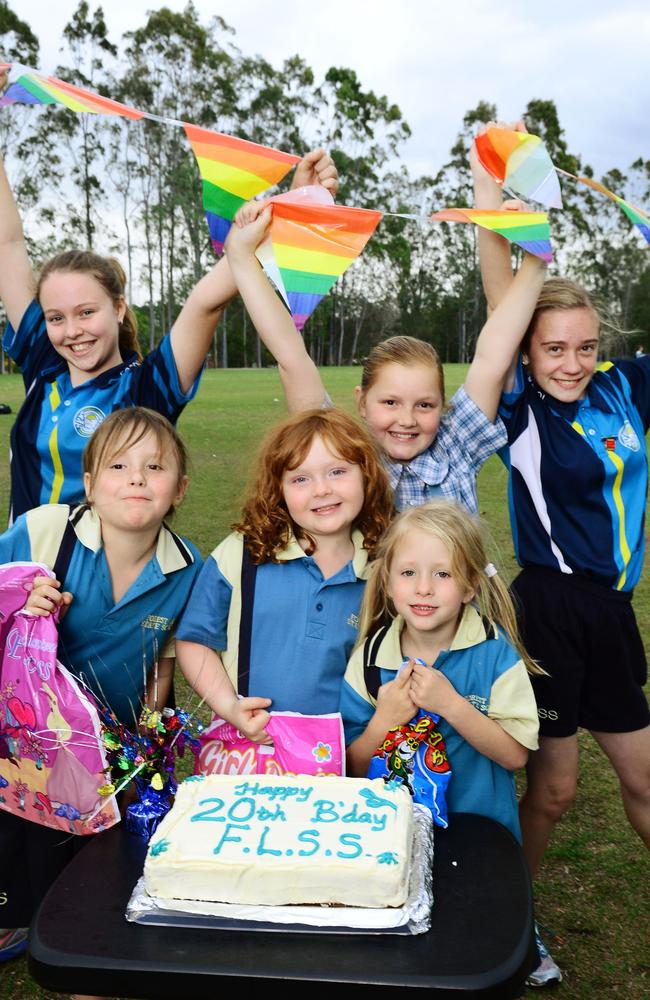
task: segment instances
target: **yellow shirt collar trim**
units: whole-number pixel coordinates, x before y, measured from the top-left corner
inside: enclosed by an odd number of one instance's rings
[[[161,571],[166,574],[185,568],[188,564],[194,562],[194,555],[182,538],[172,531],[163,523],[159,532],[156,549],[156,558]],[[97,552],[102,545],[101,526],[101,521],[94,509],[90,507],[83,511],[73,528],[80,542],[93,552]]]

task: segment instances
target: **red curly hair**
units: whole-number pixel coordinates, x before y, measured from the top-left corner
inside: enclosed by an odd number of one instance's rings
[[[305,458],[315,438],[320,437],[336,456],[359,467],[362,473],[364,488],[364,504],[352,527],[360,530],[364,537],[364,546],[372,559],[379,541],[394,513],[393,499],[387,475],[382,466],[374,444],[367,431],[349,415],[336,409],[328,408],[302,412],[285,421],[269,433],[262,445],[240,520],[231,527],[244,534],[253,562],[278,561],[278,555],[289,543],[293,534],[296,538],[307,542],[306,553],[311,556],[317,547],[314,539],[292,520],[287,509],[282,490],[282,478],[286,470],[296,469]]]

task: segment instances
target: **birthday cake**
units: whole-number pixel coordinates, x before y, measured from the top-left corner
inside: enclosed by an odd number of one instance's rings
[[[407,899],[413,834],[413,805],[406,788],[377,779],[272,775],[212,775],[187,778],[179,787],[174,806],[160,824],[149,845],[144,872],[146,893],[157,898],[268,905],[305,904],[337,904],[359,907],[400,907]]]

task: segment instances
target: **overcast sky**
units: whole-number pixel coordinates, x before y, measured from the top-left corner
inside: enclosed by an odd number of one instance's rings
[[[320,77],[332,64],[355,69],[364,87],[384,95],[399,105],[414,134],[401,153],[414,175],[434,172],[442,165],[460,127],[463,114],[483,99],[496,103],[502,118],[517,118],[531,98],[555,100],[570,149],[601,173],[614,166],[624,169],[639,156],[650,160],[650,74],[647,67],[650,44],[650,4],[645,0],[540,0],[367,0],[329,0],[317,4],[294,0],[193,0],[205,22],[218,13],[236,30],[234,41],[246,55],[260,54],[276,66],[297,51]],[[51,72],[59,60],[61,29],[76,6],[76,0],[9,0],[10,6],[28,22],[41,41],[41,70]],[[107,0],[104,9],[112,41],[118,42],[123,33],[143,25],[147,10],[164,6],[181,10],[185,0]]]

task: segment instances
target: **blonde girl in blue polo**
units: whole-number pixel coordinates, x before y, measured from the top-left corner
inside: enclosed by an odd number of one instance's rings
[[[347,667],[340,702],[348,746],[348,768],[351,775],[365,776],[371,758],[391,728],[408,723],[420,709],[440,715],[439,729],[446,746],[453,775],[445,794],[449,811],[475,812],[499,821],[520,839],[513,771],[525,765],[529,750],[537,749],[537,710],[528,673],[537,669],[520,644],[512,602],[493,565],[488,563],[478,519],[450,501],[435,500],[405,512],[395,519],[380,545],[362,605],[358,644]],[[380,674],[375,685],[364,669],[364,648],[367,641],[374,654],[366,669]],[[368,686],[379,692],[376,699],[369,693]]]

